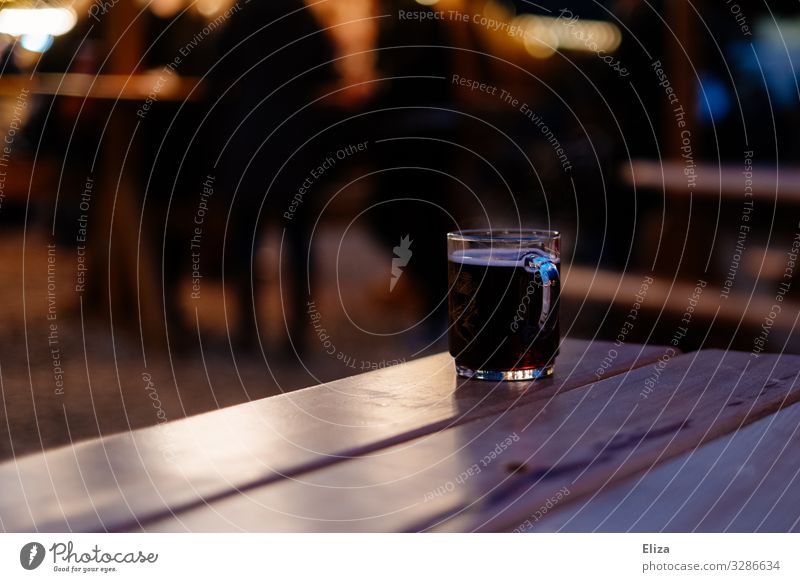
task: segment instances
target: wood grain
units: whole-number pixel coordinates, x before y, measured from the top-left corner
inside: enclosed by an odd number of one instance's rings
[[[800,356],[752,356],[745,353],[711,351],[674,357],[661,369],[655,389],[648,393],[643,390],[658,368],[650,366],[548,398],[375,453],[263,487],[186,512],[146,527],[147,531],[327,531],[512,530],[549,506],[567,504],[620,480],[729,433],[800,399],[796,377]],[[501,447],[510,438],[515,442]]]
[[[625,379],[626,389],[608,395],[609,401],[603,412],[567,451],[557,445],[554,452],[561,453],[556,462],[529,464],[530,471],[504,489],[493,492],[486,505],[476,511],[464,512],[442,529],[491,530],[513,530],[543,507],[562,486],[571,491],[564,504],[649,467],[662,462],[729,433],[800,400],[800,388],[797,372],[800,367],[800,357],[775,355],[754,357],[747,353],[710,350],[675,358],[662,372],[655,389],[642,399],[643,383],[655,376],[655,367],[638,370]]]
[[[709,532],[800,532],[800,405],[796,404],[733,433],[648,470],[621,483],[574,502],[547,515],[533,527],[533,531],[680,532],[688,531]]]
[[[410,363],[146,429],[86,442],[0,465],[0,479],[4,494],[0,500],[0,522],[6,531],[63,530],[90,531],[129,528],[170,512],[342,461],[528,403],[546,399],[589,382],[612,345],[608,343],[565,340],[554,378],[534,383],[501,383],[462,381],[456,378],[451,357],[444,353]],[[607,375],[615,374],[654,361],[664,348],[623,346]]]

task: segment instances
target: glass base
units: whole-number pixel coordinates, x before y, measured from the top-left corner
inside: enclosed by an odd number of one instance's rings
[[[456,369],[459,376],[480,380],[501,381],[520,381],[541,379],[551,376],[554,370],[554,366],[552,365],[536,368],[531,368],[503,371],[481,370],[474,370],[457,364]]]

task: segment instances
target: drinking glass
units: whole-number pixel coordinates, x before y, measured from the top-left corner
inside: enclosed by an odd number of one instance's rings
[[[459,375],[482,380],[530,380],[551,376],[559,349],[560,235],[556,230],[465,230],[448,233],[448,260],[449,348]]]

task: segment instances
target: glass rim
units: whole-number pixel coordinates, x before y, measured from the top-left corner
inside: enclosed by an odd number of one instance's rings
[[[501,228],[499,229],[468,229],[457,231],[448,232],[447,235],[448,240],[456,240],[469,242],[518,241],[532,241],[553,240],[560,239],[561,233],[557,230],[531,228],[529,229],[513,229]]]

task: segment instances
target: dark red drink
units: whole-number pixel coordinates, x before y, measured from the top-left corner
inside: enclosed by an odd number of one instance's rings
[[[540,248],[514,249],[485,248],[456,251],[450,254],[448,264],[450,289],[449,294],[450,352],[454,357],[460,374],[487,379],[530,379],[549,375],[558,352],[559,342],[558,307],[560,284],[558,273],[559,260]]]

